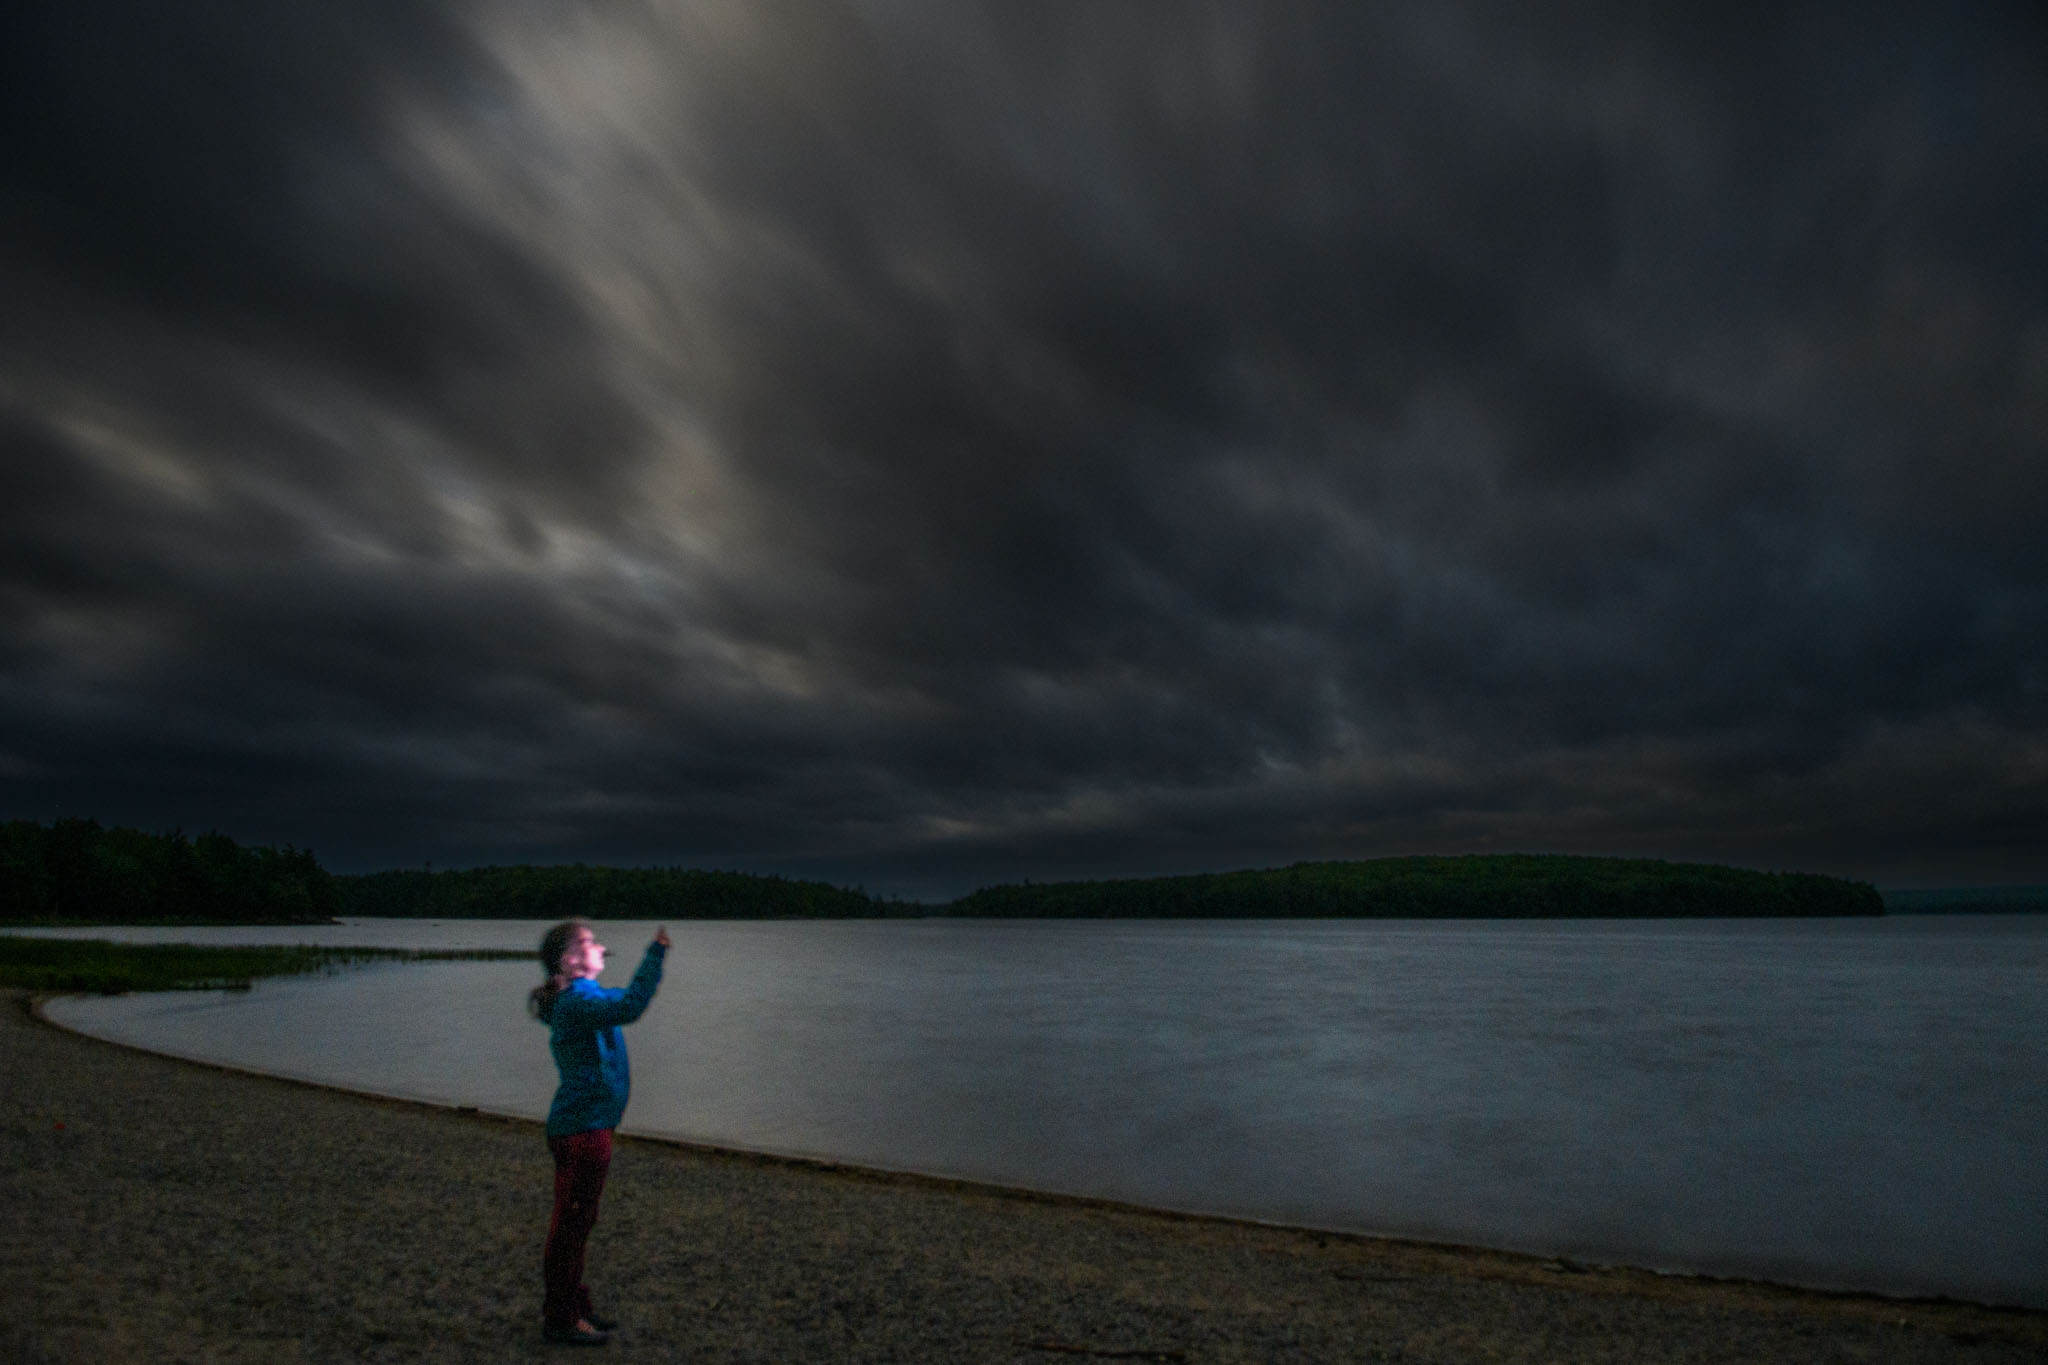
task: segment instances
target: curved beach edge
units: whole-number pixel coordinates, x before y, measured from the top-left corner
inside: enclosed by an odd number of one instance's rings
[[[1183,1209],[824,1156],[636,1131],[629,1126],[619,1129],[618,1140],[724,1160],[880,1182],[1082,1209],[1096,1209],[1165,1220],[1252,1228],[1445,1255],[1470,1263],[1497,1263],[1502,1270],[1616,1277],[1649,1277],[1660,1284],[1692,1283],[1893,1306],[1958,1306],[2002,1312],[2048,1313],[2022,1305],[1997,1303],[1950,1295],[1868,1290],[1594,1260],[1557,1253],[1526,1251],[1430,1238],[1336,1228],[1193,1209]],[[544,1124],[528,1115],[347,1085],[160,1050],[87,1032],[50,1017],[43,1006],[70,993],[33,995],[26,1004],[31,1016],[42,1025],[88,1040],[183,1064],[386,1104],[471,1117],[540,1133]]]
[[[1503,1359],[1811,1359],[1823,1339],[1880,1335],[1887,1359],[2039,1360],[2048,1350],[2048,1314],[2039,1310],[1577,1262],[1550,1256],[1272,1222],[629,1132],[591,1257],[639,1308],[640,1342],[676,1338],[701,1359],[1049,1359],[1060,1353],[1142,1359],[1376,1358],[1356,1342],[1400,1343],[1396,1359],[1489,1359],[1483,1342],[1518,1343]],[[228,1263],[253,1314],[239,1318],[214,1295],[179,1320],[200,1354],[219,1354],[222,1340],[276,1339],[278,1305],[290,1301],[290,1340],[354,1342],[339,1358],[496,1358],[534,1344],[532,1292],[549,1175],[537,1120],[169,1055],[80,1032],[46,1016],[47,996],[14,991],[2,1061],[11,1184],[39,1192],[19,1238],[0,1237],[0,1282],[84,1290],[92,1307],[0,1315],[11,1359],[145,1359],[166,1331],[162,1267],[194,1258]],[[475,1303],[482,1315],[405,1330],[418,1311],[366,1312],[360,1274],[320,1292],[263,1289],[265,1260],[315,1267],[362,1264],[364,1234],[387,1244],[404,1218],[428,1227],[457,1186],[491,1211],[461,1228],[470,1253],[435,1274],[434,1304]],[[181,1242],[179,1213],[233,1208],[232,1233],[202,1254]],[[432,1186],[442,1197],[391,1203],[392,1184]],[[407,1277],[404,1250],[368,1256]],[[86,1138],[107,1149],[80,1164]]]

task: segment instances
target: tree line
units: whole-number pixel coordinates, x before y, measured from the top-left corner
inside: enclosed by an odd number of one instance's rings
[[[1012,884],[983,888],[942,906],[904,903],[821,882],[676,867],[500,866],[456,870],[406,869],[350,875],[329,874],[308,850],[240,846],[223,834],[152,834],[70,818],[46,826],[20,819],[0,826],[0,922],[320,922],[342,915],[367,917],[675,919],[864,918],[905,915],[1062,918],[1528,918],[1882,915],[1886,903],[1870,884],[1813,874],[1761,872],[1710,864],[1560,855],[1426,856],[1300,863],[1285,867],[1157,878]]]
[[[310,850],[241,846],[227,836],[213,831],[189,839],[180,831],[156,835],[121,827],[103,828],[93,819],[60,819],[48,825],[17,819],[0,826],[0,922],[137,922],[150,921],[314,923],[330,920],[342,910],[336,878],[320,866]]]
[[[907,907],[820,882],[681,868],[627,868],[577,865],[563,866],[497,866],[460,870],[396,870],[338,877],[345,915],[381,917],[560,919],[575,915],[601,919],[676,919],[867,918],[902,912]]]
[[[1087,918],[1222,917],[1548,918],[1826,916],[1883,914],[1885,902],[1870,884],[1814,874],[1760,872],[1718,865],[1584,856],[1502,854],[1394,857],[1359,861],[1302,862],[1281,868],[1141,879],[1001,885],[976,891],[951,904],[947,913],[966,916]]]

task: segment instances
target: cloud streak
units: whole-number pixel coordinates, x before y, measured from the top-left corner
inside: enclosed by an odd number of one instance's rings
[[[0,760],[17,813],[200,825],[313,846],[336,865],[585,858],[799,870],[933,895],[997,877],[1182,870],[1307,857],[1507,847],[1699,856],[1909,881],[2040,879],[2048,801],[2048,255],[2048,43],[2023,6],[1797,6],[1753,23],[1709,7],[1539,15],[1511,6],[779,5],[212,7],[197,15],[104,0],[11,21],[1,318]]]

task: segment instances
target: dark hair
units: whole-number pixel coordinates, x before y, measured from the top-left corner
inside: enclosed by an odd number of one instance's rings
[[[554,925],[544,935],[539,946],[539,958],[547,979],[529,994],[529,1012],[544,1023],[550,1021],[557,996],[567,987],[568,979],[561,971],[561,959],[576,931],[591,929],[590,922],[582,917],[574,917]]]

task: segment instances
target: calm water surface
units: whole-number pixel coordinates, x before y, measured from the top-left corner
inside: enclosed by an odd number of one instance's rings
[[[660,998],[629,1034],[636,1078],[628,1130],[1319,1226],[1453,1240],[1634,1264],[2048,1306],[2048,917],[1986,916],[1829,921],[1549,922],[723,922],[671,925],[677,944]],[[75,1028],[168,1051],[392,1093],[540,1116],[554,1088],[542,1029],[522,1012],[536,969],[520,962],[404,965],[260,984],[249,992],[63,1000],[51,1012]],[[325,930],[123,931],[131,938],[530,947],[542,923],[358,921]],[[653,925],[607,923],[608,984],[624,984]]]

